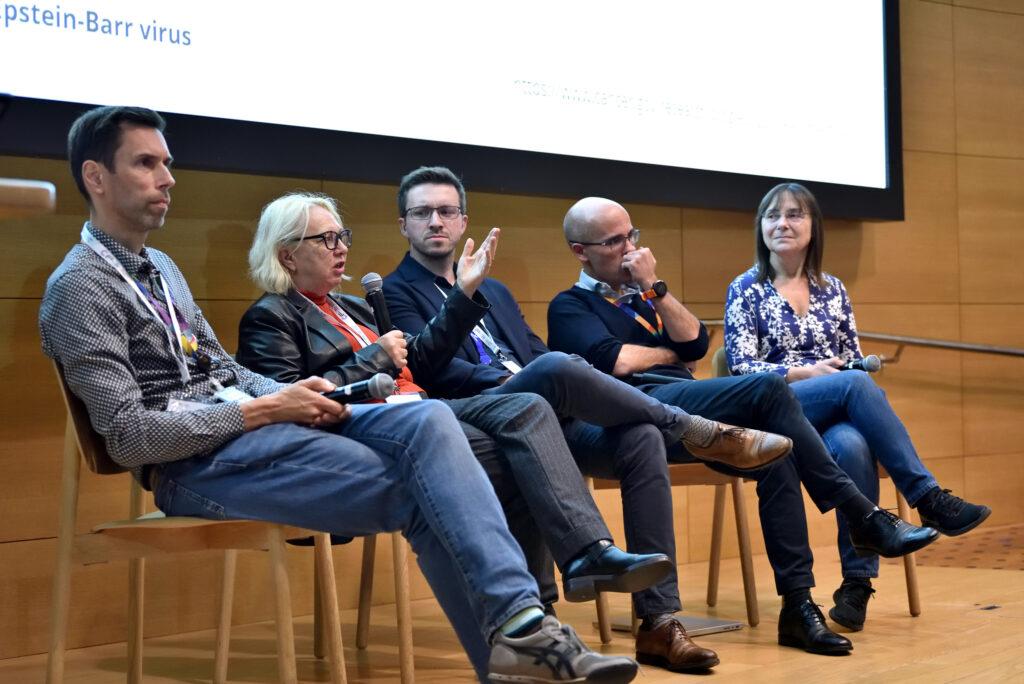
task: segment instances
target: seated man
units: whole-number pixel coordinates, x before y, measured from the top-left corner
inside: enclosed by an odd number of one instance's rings
[[[681,364],[701,358],[707,350],[707,334],[702,324],[668,292],[665,283],[657,278],[652,251],[637,246],[639,234],[622,205],[602,198],[586,198],[576,203],[565,216],[564,230],[571,252],[583,265],[578,284],[554,297],[548,311],[549,341],[553,348],[583,356],[600,370],[617,377],[636,380],[640,390],[664,402],[722,420],[750,425],[792,437],[793,456],[754,474],[767,553],[775,571],[776,587],[785,600],[779,620],[779,643],[818,653],[844,652],[853,648],[849,641],[826,628],[822,614],[809,595],[814,584],[800,482],[823,513],[837,507],[850,521],[854,547],[889,557],[916,551],[937,538],[934,529],[914,527],[872,504],[834,462],[784,380],[774,373],[696,381]]]
[[[579,357],[549,352],[529,328],[510,293],[500,282],[488,278],[478,287],[491,305],[480,324],[460,343],[454,359],[423,382],[431,396],[454,398],[533,391],[547,399],[563,422],[563,431],[579,469],[586,474],[621,481],[626,539],[630,553],[663,553],[675,559],[671,493],[667,469],[666,444],[684,443],[694,455],[747,468],[757,468],[789,452],[790,440],[761,432],[725,426],[653,400],[641,392],[595,370]],[[399,225],[411,248],[395,272],[385,278],[384,289],[392,322],[407,333],[419,333],[456,295],[455,249],[467,226],[465,191],[459,179],[445,167],[423,167],[403,177],[398,193]],[[634,608],[643,621],[637,644],[638,659],[677,671],[706,669],[718,663],[717,654],[694,644],[673,614],[681,608],[674,562],[672,573],[656,585],[633,595]]]
[[[430,400],[409,405],[344,407],[319,394],[334,384],[315,376],[291,385],[277,383],[235,364],[219,344],[174,262],[165,253],[144,247],[149,233],[163,225],[174,181],[161,116],[144,108],[103,107],[84,113],[71,128],[68,145],[71,172],[91,211],[81,238],[48,280],[39,315],[43,350],[62,367],[70,389],[86,404],[93,426],[104,437],[110,456],[154,492],[158,507],[169,515],[260,519],[345,535],[359,535],[401,529],[412,545],[422,569],[483,681],[565,681],[576,677],[628,683],[636,675],[637,664],[628,658],[602,656],[589,651],[568,627],[543,614],[537,588],[504,521],[502,512],[450,409]]]
[[[335,293],[342,281],[353,238],[352,230],[344,228],[334,200],[320,194],[292,193],[274,200],[263,209],[249,255],[250,277],[267,292],[247,310],[240,321],[237,360],[248,368],[280,382],[293,382],[314,375],[342,384],[363,381],[380,372],[396,376],[399,391],[407,394],[422,391],[414,382],[429,378],[435,367],[443,367],[486,310],[487,302],[476,290],[490,269],[499,234],[496,228],[475,253],[470,239],[460,260],[459,279],[441,313],[416,335],[407,338],[397,330],[378,335],[368,303],[359,297]],[[492,483],[514,534],[540,587],[545,605],[559,598],[550,568],[552,552],[562,572],[566,596],[571,600],[591,599],[596,591],[628,591],[649,586],[671,572],[672,564],[664,554],[628,555],[611,544],[611,535],[573,461],[551,407],[537,395],[521,393],[443,401],[451,408]]]

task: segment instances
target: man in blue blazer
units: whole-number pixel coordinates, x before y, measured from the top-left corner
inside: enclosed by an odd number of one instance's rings
[[[508,287],[488,277],[478,289],[491,305],[482,322],[462,344],[455,358],[423,387],[431,396],[449,398],[473,396],[480,393],[533,392],[547,398],[563,421],[563,428],[570,448],[584,474],[621,481],[627,542],[631,553],[664,553],[675,559],[671,493],[667,469],[666,448],[683,444],[691,453],[712,463],[746,471],[760,468],[790,452],[790,440],[770,433],[734,427],[687,414],[680,408],[668,406],[597,370],[579,357],[550,351],[528,326]],[[384,279],[384,290],[392,322],[406,332],[420,331],[439,311],[455,281],[455,250],[467,226],[465,191],[460,180],[444,167],[422,167],[403,178],[398,197],[401,230],[411,248],[396,270]],[[637,659],[677,671],[707,669],[719,662],[716,653],[693,644],[673,614],[680,609],[676,572],[672,572],[663,582],[633,595],[634,605],[643,622],[637,644]]]

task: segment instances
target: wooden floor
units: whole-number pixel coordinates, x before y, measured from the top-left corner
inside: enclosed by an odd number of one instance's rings
[[[1024,572],[1014,569],[947,567],[924,563],[919,569],[924,614],[917,618],[909,617],[901,565],[883,563],[866,630],[852,636],[855,652],[847,657],[816,656],[775,645],[775,631],[778,601],[772,590],[771,572],[765,557],[755,557],[762,621],[760,627],[698,638],[698,642],[717,651],[722,661],[711,676],[717,681],[809,683],[814,682],[1024,682]],[[473,682],[472,673],[447,623],[433,599],[413,602],[417,682]],[[146,682],[208,682],[212,672],[213,631],[146,640]],[[397,651],[393,609],[385,605],[374,610],[370,648],[360,653],[354,647],[354,612],[343,612],[348,682],[380,684],[398,682]],[[229,674],[231,682],[271,682],[275,681],[274,632],[269,622],[235,628]],[[124,682],[124,643],[69,651],[65,681],[83,684]],[[313,660],[311,618],[296,619],[296,643],[300,681],[309,682],[330,681],[325,663]],[[737,562],[728,560],[723,565],[720,603],[711,614],[742,620],[745,615]],[[840,575],[835,548],[815,549],[817,583],[815,599],[827,609]],[[0,661],[0,683],[43,682],[45,654]],[[706,564],[680,566],[685,608],[692,614],[706,614],[703,598]],[[599,648],[591,604],[559,604],[560,617],[574,625],[589,645]],[[649,684],[686,678],[646,666],[636,681]],[[622,634],[605,651],[610,653],[631,654],[632,641]],[[628,605],[623,597],[613,597],[612,607],[624,612]]]

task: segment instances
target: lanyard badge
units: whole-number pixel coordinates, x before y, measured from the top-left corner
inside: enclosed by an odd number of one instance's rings
[[[657,326],[656,328],[628,304],[610,297],[606,297],[605,300],[614,305],[629,315],[650,334],[654,337],[659,338],[663,336],[664,327],[662,319],[649,299],[644,300],[654,314]]]

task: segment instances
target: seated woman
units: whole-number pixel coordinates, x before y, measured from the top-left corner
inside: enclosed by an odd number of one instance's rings
[[[472,239],[467,240],[458,268],[458,280],[442,311],[416,337],[394,330],[378,336],[371,307],[361,298],[335,293],[343,278],[353,233],[343,225],[333,200],[323,195],[295,193],[281,197],[264,207],[249,255],[250,275],[267,292],[246,311],[240,323],[237,361],[257,372],[286,383],[317,374],[338,385],[362,381],[382,372],[396,377],[400,393],[423,392],[413,380],[449,363],[458,346],[486,312],[489,305],[477,289],[489,271],[500,231],[494,228],[475,253]],[[507,394],[444,401],[455,414],[496,490],[514,535],[526,554],[529,568],[540,584],[542,600],[548,605],[559,597],[550,568],[552,554],[562,571],[566,600],[587,600],[596,590],[633,592],[657,582],[674,568],[665,554],[629,554],[612,545],[610,534],[571,456],[554,413],[546,401],[533,394]],[[478,658],[486,656],[481,645]]]
[[[909,503],[919,510],[923,523],[947,535],[961,535],[983,522],[991,514],[988,507],[969,503],[941,488],[921,461],[906,430],[883,393],[867,373],[859,370],[841,371],[847,362],[862,358],[853,313],[847,292],[839,279],[821,270],[824,236],[823,218],[816,199],[804,186],[786,182],[773,188],[761,201],[755,220],[756,265],[733,280],[728,290],[725,319],[725,347],[730,370],[735,375],[775,371],[789,382],[807,417],[821,435],[833,456],[864,494],[878,501],[877,463],[881,462]],[[877,577],[878,556],[859,557],[853,550],[845,519],[837,512],[843,581],[833,597],[836,605],[828,613],[837,623],[856,631],[864,626],[867,602],[872,593],[870,578]]]

